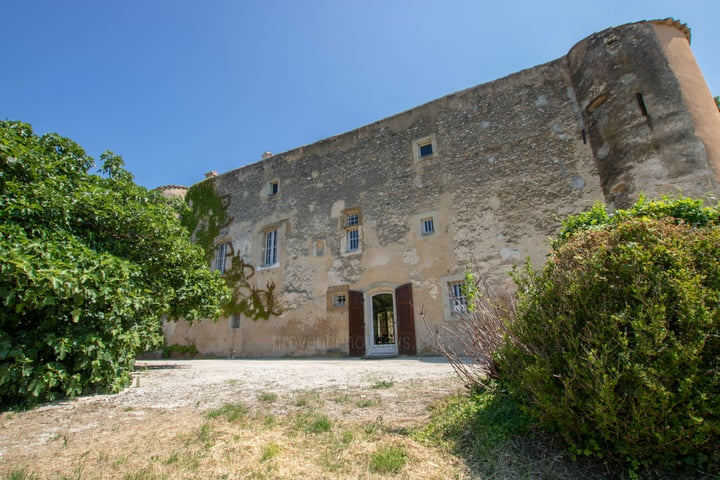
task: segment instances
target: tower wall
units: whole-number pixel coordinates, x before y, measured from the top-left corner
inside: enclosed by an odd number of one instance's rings
[[[708,140],[708,148],[699,135],[695,121],[704,110],[699,106],[701,94],[697,84],[704,82],[687,45],[678,47],[678,41],[688,43],[684,33],[677,27],[641,22],[608,29],[591,36],[573,46],[567,57],[570,73],[583,117],[585,132],[593,150],[606,203],[618,208],[627,207],[643,193],[651,197],[673,192],[695,197],[710,196],[717,192],[715,173],[709,164],[708,151],[715,155],[716,143]],[[708,139],[714,134],[720,139],[720,125],[702,130],[702,136]],[[673,67],[683,72],[681,83]],[[685,70],[687,64],[695,65],[695,69]],[[712,107],[712,99],[707,95],[708,106]],[[667,60],[669,52],[673,62]]]

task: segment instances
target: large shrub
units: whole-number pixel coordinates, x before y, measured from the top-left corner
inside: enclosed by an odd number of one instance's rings
[[[602,206],[593,207],[592,211],[567,219],[544,267],[536,271],[529,265],[515,276],[519,289],[516,321],[511,325],[507,343],[497,353],[498,366],[505,382],[525,400],[530,411],[543,423],[556,429],[578,453],[601,456],[612,456],[638,464],[675,465],[679,462],[717,462],[720,442],[720,244],[719,209],[691,199],[667,199],[652,202],[641,200],[629,210],[608,214]]]
[[[229,293],[222,279],[208,269],[201,249],[190,242],[188,231],[178,222],[178,208],[160,195],[135,184],[118,157],[110,153],[102,154],[103,167],[93,174],[93,160],[75,142],[54,134],[36,136],[29,125],[18,122],[0,121],[0,407],[33,403],[90,392],[117,391],[128,383],[136,353],[161,345],[160,319],[184,317],[190,319],[217,316],[220,302],[228,300]]]

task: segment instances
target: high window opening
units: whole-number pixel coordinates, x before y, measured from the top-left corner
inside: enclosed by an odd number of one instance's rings
[[[413,141],[412,146],[413,155],[414,159],[424,159],[433,157],[438,154],[438,146],[435,133],[430,135]]]
[[[347,251],[350,252],[359,250],[359,230],[356,228],[347,230]]]
[[[266,267],[274,265],[278,263],[277,248],[277,230],[271,230],[264,233],[264,241],[262,257],[262,266]]]
[[[432,217],[421,218],[421,231],[422,235],[428,235],[433,234],[435,230],[434,226],[434,222]]]
[[[224,242],[216,245],[212,266],[212,270],[217,270],[221,273],[225,273],[227,270],[228,243]]]
[[[359,208],[354,208],[344,211],[343,213],[341,226],[344,231],[344,238],[342,242],[342,252],[347,253],[358,252],[361,248],[361,234],[362,216]]]
[[[269,183],[268,190],[268,196],[272,196],[277,194],[279,190],[279,182],[277,181],[272,181]]]

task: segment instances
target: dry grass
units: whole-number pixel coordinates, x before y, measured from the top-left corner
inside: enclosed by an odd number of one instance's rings
[[[428,420],[427,405],[451,387],[408,382],[382,388],[340,392],[328,390],[279,395],[270,402],[266,396],[205,411],[191,408],[168,410],[155,409],[99,408],[97,403],[77,406],[64,418],[59,418],[51,408],[2,416],[0,435],[4,436],[0,472],[1,479],[122,479],[126,480],[189,479],[227,479],[422,478],[426,479],[469,478],[468,472],[462,461],[446,449],[418,442],[409,433],[421,427]]]

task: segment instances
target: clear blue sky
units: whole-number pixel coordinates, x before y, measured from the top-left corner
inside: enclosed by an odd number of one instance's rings
[[[81,0],[0,0],[0,118],[30,122],[38,133],[55,132],[74,139],[96,158],[107,149],[121,155],[138,183],[150,188],[167,184],[191,185],[201,180],[209,169],[224,172],[258,160],[265,149],[277,153],[348,131],[440,97],[563,56],[577,42],[596,31],[634,21],[670,17],[686,22],[692,29],[692,48],[713,94],[720,95],[720,0],[607,0],[602,2],[482,0]]]

